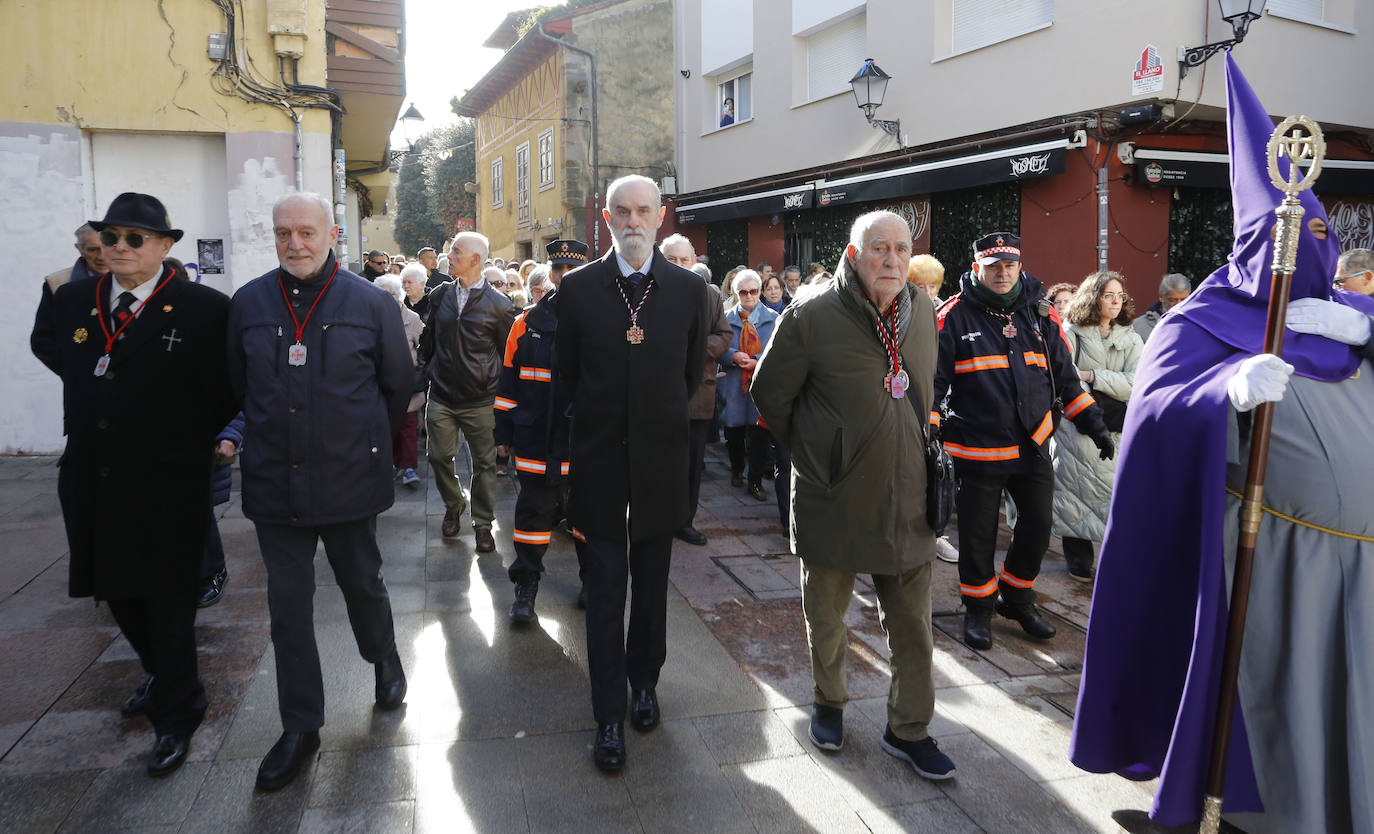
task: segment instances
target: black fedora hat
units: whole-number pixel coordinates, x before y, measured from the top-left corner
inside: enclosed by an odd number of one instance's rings
[[[171,228],[169,219],[165,208],[161,201],[150,195],[132,192],[126,192],[117,196],[110,205],[103,220],[90,220],[89,225],[97,231],[101,231],[107,226],[119,226],[143,229],[159,233],[170,237],[175,241],[179,241],[184,234],[183,230]]]

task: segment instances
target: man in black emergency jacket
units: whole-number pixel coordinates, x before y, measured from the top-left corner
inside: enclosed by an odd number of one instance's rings
[[[561,505],[569,463],[569,428],[567,392],[560,383],[555,344],[559,286],[565,272],[587,263],[587,245],[575,240],[554,240],[545,247],[551,267],[549,278],[555,288],[517,319],[506,340],[505,355],[495,397],[495,439],[499,454],[513,453],[520,489],[514,515],[513,543],[516,556],[507,573],[515,586],[515,599],[511,609],[511,621],[525,624],[534,618],[534,606],[544,558]],[[573,529],[580,562],[582,542],[578,530]],[[579,594],[579,605],[585,604]]]
[[[934,403],[947,405],[948,416],[942,421],[937,410],[930,417],[954,463],[959,485],[956,508],[958,518],[960,591],[966,610],[963,640],[974,649],[990,649],[992,611],[1018,622],[1029,636],[1048,640],[1057,630],[1036,609],[1034,586],[1050,536],[1054,478],[1048,444],[1054,430],[1056,397],[1081,434],[1091,437],[1105,460],[1115,453],[1096,401],[1082,388],[1056,313],[1044,298],[1043,284],[1021,270],[1019,237],[1007,232],[993,232],[975,241],[972,270],[961,278],[961,290],[936,311],[940,332]],[[1009,492],[1018,515],[1002,569],[993,570],[1002,490]]]

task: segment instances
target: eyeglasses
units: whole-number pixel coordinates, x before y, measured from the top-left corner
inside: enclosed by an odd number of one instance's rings
[[[1362,275],[1369,274],[1374,271],[1374,270],[1364,270],[1341,277],[1335,278],[1333,281],[1333,285],[1340,287],[1345,283],[1350,280],[1357,278]]]
[[[388,266],[390,262],[386,260],[372,260],[370,262],[372,266],[377,267],[384,267]]]
[[[1125,301],[1127,298],[1127,294],[1123,292],[1117,293],[1107,292],[1102,294],[1101,298],[1104,300],[1116,300]]]
[[[737,291],[737,295],[742,296],[750,296],[759,295],[760,291],[759,289],[746,290],[742,289],[742,290]]]
[[[495,288],[503,288],[507,283],[503,280],[493,280],[489,282],[489,285]]]
[[[132,249],[141,248],[144,243],[156,235],[133,232],[127,232],[122,234],[109,230],[104,230],[99,233],[99,238],[102,244],[107,247],[113,247],[117,245],[122,237]]]

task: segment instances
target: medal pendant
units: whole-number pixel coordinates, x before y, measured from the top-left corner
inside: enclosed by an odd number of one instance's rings
[[[1002,330],[1002,334],[1007,338],[1014,338],[1017,334],[1017,328],[1011,323],[1009,322]]]
[[[899,399],[903,398],[908,387],[909,383],[909,379],[905,371],[899,371],[896,375],[891,377],[890,390],[891,396],[895,399]]]
[[[627,340],[630,344],[635,345],[641,344],[644,340],[644,330],[635,323],[627,330],[626,335]]]
[[[306,346],[299,342],[290,346],[288,350],[288,364],[292,366],[303,366],[306,362],[307,354],[307,350]]]
[[[105,374],[110,363],[110,356],[108,353],[101,356],[95,365],[94,376],[101,377]]]

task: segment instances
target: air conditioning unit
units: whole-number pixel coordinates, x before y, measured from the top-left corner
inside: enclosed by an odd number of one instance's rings
[[[660,183],[660,192],[665,195],[671,195],[676,194],[676,178],[672,176],[665,176]]]

